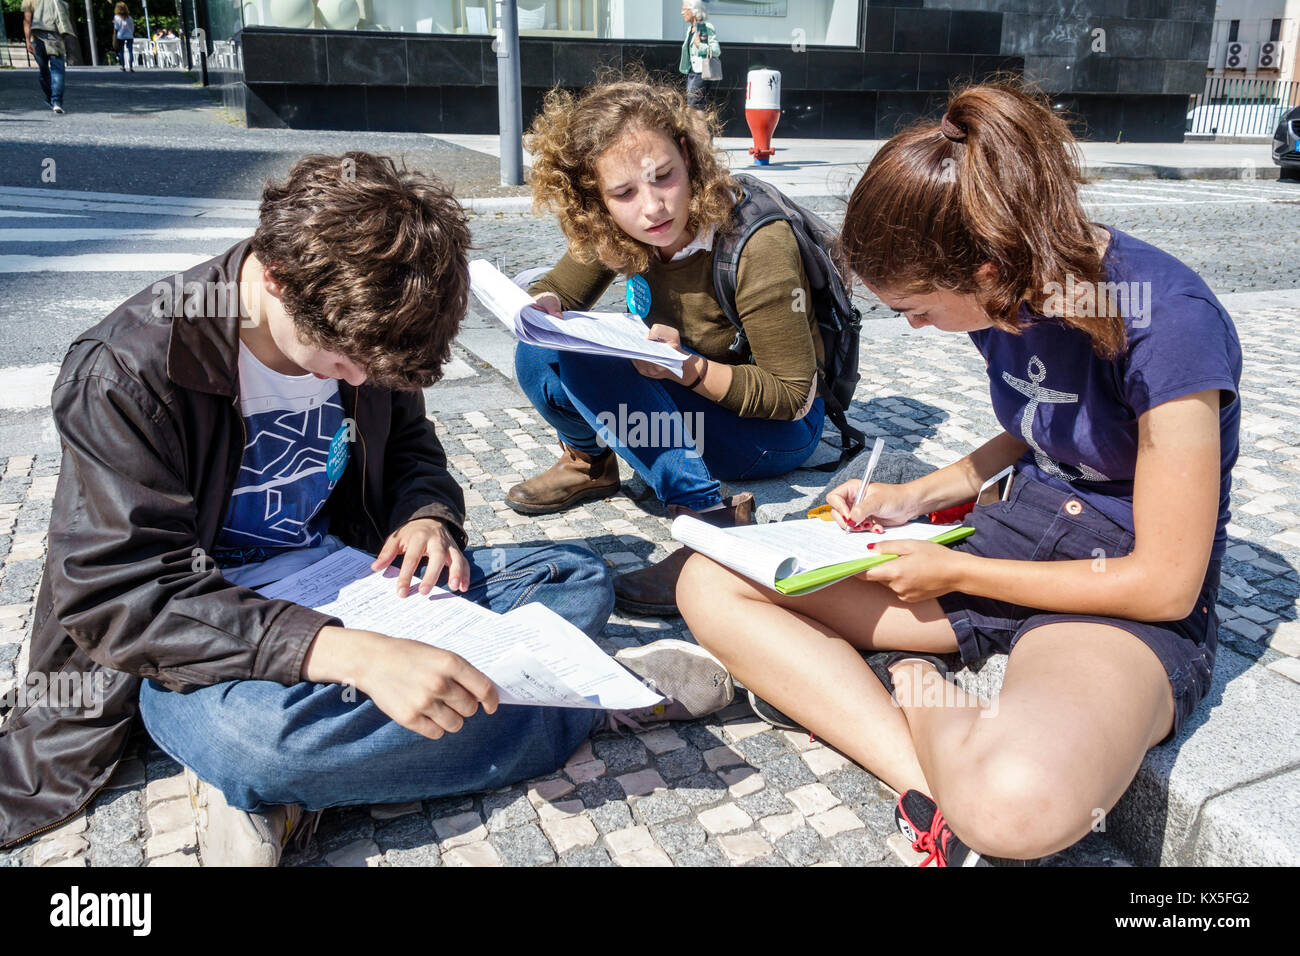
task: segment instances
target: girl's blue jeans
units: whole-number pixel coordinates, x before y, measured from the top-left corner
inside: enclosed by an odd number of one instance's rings
[[[743,418],[671,380],[642,377],[629,360],[559,351],[519,343],[514,357],[517,382],[544,419],[556,429],[562,442],[588,455],[611,447],[628,462],[664,503],[699,511],[722,502],[719,480],[738,481],[775,477],[801,466],[813,454],[821,435],[824,419],[823,399],[817,398],[805,417],[797,421]]]

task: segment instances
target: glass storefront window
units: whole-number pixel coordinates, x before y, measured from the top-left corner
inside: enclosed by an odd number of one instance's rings
[[[431,34],[491,34],[495,28],[496,0],[241,0],[244,24],[306,28],[371,30]],[[721,42],[855,46],[864,0],[714,0],[705,5]],[[629,40],[679,40],[686,34],[679,0],[516,0],[521,34],[525,36]],[[229,0],[213,0],[214,7]]]

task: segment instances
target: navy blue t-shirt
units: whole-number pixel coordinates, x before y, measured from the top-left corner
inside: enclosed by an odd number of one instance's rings
[[[996,416],[1005,429],[1031,446],[1016,467],[1024,476],[1073,493],[1132,532],[1132,496],[1138,445],[1138,418],[1151,408],[1179,397],[1211,389],[1221,391],[1220,432],[1221,468],[1219,513],[1212,557],[1218,560],[1225,549],[1232,467],[1238,455],[1240,402],[1237,397],[1242,364],[1239,340],[1230,317],[1200,277],[1177,258],[1120,231],[1106,226],[1113,238],[1103,261],[1110,286],[1093,297],[1123,313],[1129,338],[1125,352],[1112,361],[1098,358],[1087,335],[1051,319],[1021,311],[1026,325],[1020,335],[990,328],[969,334],[988,363],[991,396]]]

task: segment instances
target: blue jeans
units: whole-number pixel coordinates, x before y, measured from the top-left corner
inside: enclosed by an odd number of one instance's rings
[[[175,693],[149,680],[141,688],[140,711],[149,732],[163,750],[223,792],[229,805],[256,812],[280,804],[300,804],[312,810],[333,806],[404,802],[492,790],[558,769],[606,716],[601,710],[502,705],[492,716],[480,710],[457,732],[432,741],[390,720],[363,692],[346,701],[340,684],[300,683],[293,685],[242,679]],[[609,569],[599,557],[574,545],[552,545],[537,548],[475,549],[465,554],[471,566],[471,586],[464,596],[500,613],[534,600],[556,611],[593,637],[601,632],[614,603]]]
[[[686,74],[686,90],[688,106],[695,109],[703,109],[709,97],[706,83],[703,79],[702,74],[691,71]]]
[[[121,68],[126,69],[133,70],[133,38],[127,37],[120,40],[121,47],[118,52]]]
[[[47,55],[44,42],[33,34],[32,43],[38,62],[40,83],[47,105],[61,105],[64,92],[66,59],[62,56],[53,56]]]
[[[741,417],[674,381],[642,377],[628,360],[553,350],[519,343],[515,355],[516,380],[534,406],[566,444],[588,455],[610,446],[634,468],[664,503],[699,510],[721,503],[719,480],[740,481],[776,477],[803,465],[817,447],[824,421],[823,401],[818,397],[805,417],[795,422]]]

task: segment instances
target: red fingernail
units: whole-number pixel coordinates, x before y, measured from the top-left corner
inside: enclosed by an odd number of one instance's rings
[[[867,549],[870,550],[874,549],[877,545],[874,543],[870,543],[867,545]]]

